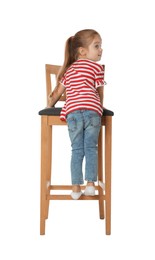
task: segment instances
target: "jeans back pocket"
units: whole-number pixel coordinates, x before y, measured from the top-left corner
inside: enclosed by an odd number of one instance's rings
[[[77,128],[77,123],[76,118],[72,117],[67,117],[67,121],[68,129],[69,131],[74,132]]]
[[[101,127],[101,117],[97,115],[98,116],[91,116],[90,118],[90,122],[91,126],[96,127]]]

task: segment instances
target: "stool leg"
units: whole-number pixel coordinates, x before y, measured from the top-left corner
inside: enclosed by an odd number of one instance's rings
[[[47,124],[47,116],[42,116],[41,119],[41,181],[40,200],[40,234],[43,235],[45,234],[45,220],[46,216],[47,198],[47,167],[48,149],[48,143]]]
[[[106,234],[109,235],[111,234],[111,148],[112,124],[112,117],[110,116],[106,116],[105,123],[105,194],[106,198],[105,202],[106,214]]]
[[[98,148],[98,183],[99,181],[103,182],[103,152],[102,154],[103,150],[102,140],[103,142],[102,133],[102,128],[101,126],[100,135],[99,133]],[[103,189],[98,185],[99,199],[99,209],[100,219],[104,219],[104,200],[102,198],[103,193]]]
[[[48,126],[47,129],[47,141],[48,139],[47,146],[47,183],[46,181],[47,189],[47,195],[50,195],[50,189],[49,191],[48,186],[50,186],[51,182],[51,172],[52,156],[52,126]],[[49,208],[49,206],[50,200],[46,200],[46,213],[45,211],[46,216],[45,214],[46,219],[48,218]]]

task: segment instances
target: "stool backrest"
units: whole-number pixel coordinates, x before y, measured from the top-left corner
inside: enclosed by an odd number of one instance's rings
[[[56,81],[57,75],[59,71],[61,66],[55,65],[46,64],[45,66],[46,72],[46,90],[47,104],[48,102],[48,97],[49,95],[55,87],[56,85]],[[66,98],[64,93],[63,96],[58,100],[61,101],[65,101]],[[55,77],[52,77],[53,76]]]

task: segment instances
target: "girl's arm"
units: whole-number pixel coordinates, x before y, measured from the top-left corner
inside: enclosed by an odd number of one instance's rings
[[[103,107],[104,94],[104,87],[98,87],[97,90],[99,94],[100,100],[100,101]]]
[[[57,102],[60,98],[61,96],[65,91],[65,88],[60,82],[55,88],[51,94],[50,92],[50,95],[48,97],[48,106],[46,107],[53,107]]]

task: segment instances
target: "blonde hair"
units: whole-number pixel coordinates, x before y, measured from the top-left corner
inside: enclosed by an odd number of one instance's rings
[[[64,62],[58,74],[57,80],[57,84],[60,81],[63,76],[70,65],[78,59],[79,53],[79,49],[80,47],[87,48],[91,43],[95,37],[96,35],[100,36],[98,32],[92,29],[83,29],[85,30],[78,31],[75,35],[68,38],[66,42],[65,49],[65,53]]]

